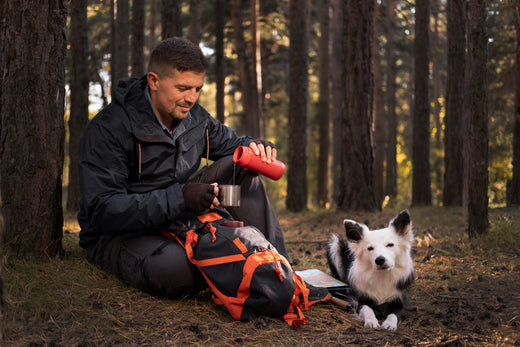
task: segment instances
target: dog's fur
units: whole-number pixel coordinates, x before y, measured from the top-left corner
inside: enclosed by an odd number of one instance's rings
[[[404,210],[391,220],[387,228],[376,230],[369,230],[367,226],[348,219],[344,220],[346,241],[333,234],[327,248],[327,259],[333,276],[349,284],[352,293],[353,305],[364,323],[365,328],[381,328],[391,330],[397,329],[398,322],[406,304],[406,289],[414,279],[413,266],[411,251],[413,238],[412,225],[409,212]],[[384,319],[380,326],[378,319]]]

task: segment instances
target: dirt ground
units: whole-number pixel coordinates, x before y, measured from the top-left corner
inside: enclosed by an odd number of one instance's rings
[[[177,300],[162,299],[134,290],[85,261],[83,251],[76,246],[77,231],[70,227],[65,234],[66,258],[36,265],[8,259],[4,261],[3,277],[6,284],[6,308],[4,316],[5,346],[169,346],[186,345],[251,346],[331,346],[520,346],[520,213],[518,209],[495,209],[490,211],[492,227],[489,235],[470,240],[465,233],[465,217],[462,209],[425,208],[410,210],[416,238],[413,252],[416,280],[409,292],[410,304],[397,331],[365,329],[352,313],[331,304],[317,304],[305,313],[309,319],[306,325],[292,328],[278,318],[263,318],[248,322],[237,322],[211,301],[211,292],[205,291],[196,296]],[[342,233],[342,220],[347,217],[367,224],[372,228],[384,227],[398,210],[377,213],[307,212],[302,214],[280,213],[280,220],[286,236],[287,246],[297,270],[316,268],[326,271],[325,245],[331,233]]]

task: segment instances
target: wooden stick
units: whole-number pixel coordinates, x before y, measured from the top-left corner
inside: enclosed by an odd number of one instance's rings
[[[348,309],[349,307],[349,302],[345,300],[337,298],[337,297],[332,296],[331,302],[336,305],[344,309]]]

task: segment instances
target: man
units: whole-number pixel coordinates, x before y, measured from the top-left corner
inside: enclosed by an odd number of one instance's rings
[[[232,184],[234,173],[232,155],[237,146],[248,146],[266,162],[276,159],[276,150],[270,142],[237,135],[234,131],[210,116],[206,110],[197,103],[204,81],[207,62],[199,47],[182,38],[169,38],[159,43],[151,54],[147,75],[139,79],[130,78],[119,81],[111,104],[104,108],[90,123],[82,139],[79,154],[79,168],[82,197],[78,220],[81,227],[80,245],[87,250],[88,261],[114,273],[130,285],[146,291],[169,297],[176,297],[195,292],[204,286],[198,271],[187,259],[184,249],[175,242],[166,243],[161,231],[175,226],[186,213],[196,214],[220,206],[218,198],[218,184]],[[257,227],[278,250],[290,260],[286,251],[282,231],[275,214],[268,200],[263,183],[258,174],[236,167],[235,181],[242,189],[241,207],[227,208],[235,219]],[[215,163],[198,171],[202,159],[207,154]]]

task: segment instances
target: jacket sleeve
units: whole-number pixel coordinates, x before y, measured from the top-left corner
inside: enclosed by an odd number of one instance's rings
[[[166,227],[170,221],[179,216],[185,208],[181,185],[176,183],[162,189],[158,189],[144,193],[127,193],[126,184],[129,177],[131,164],[127,154],[133,145],[132,136],[122,123],[114,125],[110,116],[101,121],[92,120],[82,139],[79,154],[79,169],[83,208],[90,227],[100,232],[109,233],[127,233],[146,230],[154,231]]]

